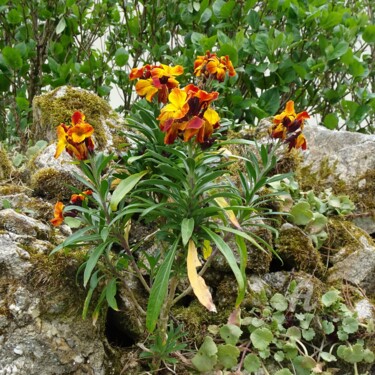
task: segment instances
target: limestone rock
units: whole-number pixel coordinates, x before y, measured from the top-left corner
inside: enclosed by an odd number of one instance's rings
[[[90,320],[83,321],[77,308],[77,302],[74,298],[77,294],[74,275],[79,263],[60,259],[60,266],[57,274],[53,276],[47,266],[48,256],[39,257],[39,263],[34,263],[30,258],[25,256],[26,251],[15,243],[11,235],[1,234],[0,239],[0,375],[15,375],[70,374],[105,374],[106,357],[100,333],[92,325]],[[53,286],[53,277],[59,284],[58,294]],[[42,272],[51,279],[47,284],[41,276]]]
[[[373,242],[365,236],[361,236],[358,240],[356,248],[350,247],[344,247],[334,256],[333,261],[334,265],[329,270],[328,281],[332,283],[341,280],[345,280],[361,287],[369,297],[375,296],[375,246]]]
[[[344,131],[333,131],[317,125],[307,125],[304,130],[308,143],[308,148],[304,153],[304,165],[311,165],[311,172],[316,172],[320,167],[322,161],[327,160],[329,164],[333,169],[332,178],[337,177],[351,183],[360,184],[358,178],[368,172],[375,169],[375,153],[370,151],[375,149],[375,135],[368,135],[359,133]]]

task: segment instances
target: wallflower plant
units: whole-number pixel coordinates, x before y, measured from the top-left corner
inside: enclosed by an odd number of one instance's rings
[[[55,218],[50,222],[58,226],[69,214],[78,221],[78,230],[54,249],[52,253],[67,248],[87,248],[87,259],[80,269],[83,273],[83,283],[88,290],[83,312],[85,318],[95,289],[99,287],[101,292],[93,313],[93,321],[97,320],[102,305],[105,300],[112,309],[118,310],[116,296],[118,283],[145,321],[146,329],[152,333],[156,330],[156,343],[168,345],[168,325],[171,308],[189,293],[193,292],[201,304],[211,312],[217,311],[214,300],[203,276],[212,261],[220,251],[232,270],[238,285],[238,293],[234,309],[238,311],[246,291],[247,243],[263,251],[272,251],[271,246],[252,232],[255,225],[276,231],[262,220],[265,216],[277,214],[263,204],[272,196],[257,194],[266,184],[283,179],[286,175],[266,176],[276,165],[275,149],[268,150],[266,146],[259,147],[259,158],[251,151],[248,157],[229,155],[224,148],[229,142],[255,146],[253,142],[242,140],[224,141],[220,129],[220,117],[213,104],[220,94],[209,89],[211,80],[221,81],[236,74],[228,56],[218,57],[208,51],[205,56],[199,56],[195,63],[196,82],[181,89],[176,77],[184,72],[181,66],[149,65],[131,70],[130,79],[137,79],[136,92],[148,101],[137,103],[127,120],[131,131],[127,133],[133,145],[116,163],[112,154],[94,153],[93,128],[86,122],[83,113],[73,113],[71,126],[59,125],[56,158],[65,149],[77,162],[83,174],[75,177],[90,190],[75,194],[66,208],[60,201],[55,208]],[[157,229],[151,234],[157,249],[154,254],[144,251],[139,243],[131,245],[129,241],[133,221],[153,224]],[[296,115],[290,105],[285,113],[276,118],[272,135],[278,137],[278,125],[286,127],[285,134],[298,130],[300,136],[305,115]],[[129,275],[136,276],[148,296],[147,309],[136,296],[128,283]],[[241,186],[236,186],[230,179],[228,166],[237,161],[244,162],[245,171],[239,173]],[[185,291],[177,291],[181,281],[187,278],[190,285]],[[159,368],[161,359],[156,357],[152,365],[153,369]]]

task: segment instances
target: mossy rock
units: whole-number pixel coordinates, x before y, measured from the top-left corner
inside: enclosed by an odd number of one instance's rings
[[[281,229],[279,238],[277,244],[277,251],[284,262],[283,269],[289,270],[302,271],[321,277],[325,274],[325,270],[320,253],[314,246],[310,238],[298,227],[290,226],[291,227]]]
[[[72,192],[69,186],[73,186],[79,190],[84,190],[83,184],[77,181],[70,173],[63,171],[59,171],[53,168],[42,168],[33,174],[31,181],[31,187],[34,191],[34,195],[42,197],[49,199],[60,200],[69,200]]]
[[[86,117],[86,121],[94,127],[94,138],[97,149],[101,150],[112,147],[125,141],[117,134],[120,129],[120,117],[114,112],[106,101],[95,94],[83,89],[67,86],[63,86],[43,95],[35,97],[33,103],[33,122],[31,134],[31,140],[35,142],[42,139],[51,142],[56,141],[56,127],[61,123],[70,124],[72,114],[76,111],[81,111]]]
[[[11,161],[10,161],[6,152],[0,145],[0,181],[9,179],[11,175],[13,168]]]

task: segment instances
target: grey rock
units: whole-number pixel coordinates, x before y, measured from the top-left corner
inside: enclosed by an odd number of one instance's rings
[[[304,153],[304,165],[310,165],[312,172],[317,171],[321,164],[322,160],[327,160],[334,170],[337,177],[351,183],[359,183],[358,178],[370,170],[375,170],[375,152],[368,152],[375,149],[375,135],[367,135],[353,132],[329,130],[323,127],[316,125],[305,125],[304,132],[308,142],[308,148]],[[332,178],[336,177],[333,174]]]
[[[365,236],[361,236],[358,241],[358,245],[357,249],[347,248],[343,248],[337,253],[333,259],[334,265],[329,270],[328,282],[334,282],[338,280],[346,280],[361,287],[369,297],[375,296],[375,247],[373,242]]]
[[[35,287],[32,281],[42,270],[24,256],[25,250],[19,247],[14,240],[19,240],[21,236],[12,237],[11,233],[0,234],[0,371],[0,375],[23,375],[86,374],[105,375],[106,356],[103,344],[103,335],[92,324],[90,320],[83,321],[76,305],[74,309],[70,308],[72,296],[77,295],[75,283],[68,284],[64,282],[63,267],[60,274],[61,280],[61,287],[43,286]],[[48,277],[52,281],[52,274]]]
[[[51,234],[51,227],[37,220],[27,216],[19,213],[14,210],[9,208],[0,211],[0,229],[4,229],[10,232],[21,235],[26,235],[41,239],[48,239]]]

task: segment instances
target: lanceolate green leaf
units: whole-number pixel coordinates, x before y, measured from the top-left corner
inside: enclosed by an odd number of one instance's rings
[[[168,252],[155,278],[155,280],[151,290],[149,299],[148,304],[146,318],[146,327],[149,332],[153,332],[163,304],[168,291],[168,283],[175,255],[180,238],[180,236],[174,243],[172,247]]]
[[[96,228],[92,226],[91,227],[87,227],[83,228],[82,229],[77,231],[69,237],[62,243],[57,246],[50,254],[51,255],[64,248],[74,244],[78,242],[85,242],[86,238],[86,233]],[[99,234],[97,238],[100,238]]]
[[[95,267],[101,255],[102,255],[106,248],[109,244],[105,242],[96,247],[92,252],[87,262],[86,261],[86,266],[84,272],[84,286],[85,288]]]
[[[117,291],[116,279],[114,278],[112,278],[108,283],[106,287],[106,298],[109,306],[113,309],[117,311],[119,310],[117,304],[116,298],[115,298]]]
[[[244,293],[245,287],[245,280],[243,275],[237,263],[234,255],[232,250],[222,238],[208,228],[202,226],[202,228],[214,242],[219,250],[223,255],[228,263],[234,274],[236,278],[238,284],[239,292],[239,296]],[[241,298],[237,298],[237,303],[239,299]]]
[[[186,246],[190,239],[192,235],[194,228],[194,219],[192,218],[186,218],[182,220],[181,227],[181,232],[183,245]]]
[[[137,173],[130,176],[124,180],[122,180],[113,193],[110,204],[112,211],[116,211],[119,203],[134,187],[142,178],[142,177],[148,173],[147,171],[143,171],[138,173]]]

